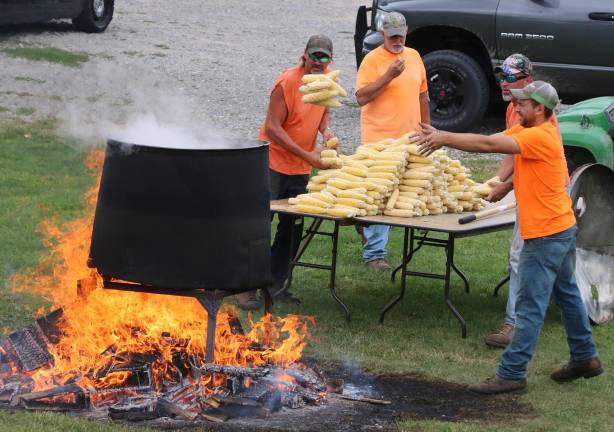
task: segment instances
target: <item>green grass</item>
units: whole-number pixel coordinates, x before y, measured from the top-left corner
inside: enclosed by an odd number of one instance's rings
[[[16,76],[14,80],[19,81],[32,82],[42,84],[46,82],[43,80],[38,79],[30,77],[24,76]]]
[[[8,48],[1,50],[6,54],[13,57],[37,61],[44,61],[61,64],[72,67],[77,67],[89,60],[89,55],[84,53],[75,53],[60,49],[51,47],[20,47],[16,48]]]
[[[35,109],[30,107],[21,107],[16,109],[16,113],[19,115],[28,116],[32,115],[35,111]]]
[[[361,245],[353,227],[344,227],[341,231],[337,279],[338,292],[351,309],[353,319],[348,323],[328,292],[328,274],[319,270],[296,269],[293,290],[303,301],[300,306],[276,305],[275,312],[314,315],[317,320],[314,339],[305,354],[320,360],[354,360],[371,373],[417,373],[430,377],[462,383],[471,383],[493,375],[500,353],[486,348],[483,343],[483,336],[501,324],[504,314],[506,290],[497,299],[491,296],[493,287],[505,274],[510,231],[457,240],[456,262],[469,278],[471,289],[469,295],[463,292],[460,279],[454,275],[452,282],[452,300],[468,321],[468,338],[462,340],[458,323],[444,304],[441,281],[409,278],[406,296],[388,315],[383,326],[378,323],[379,311],[398,291],[398,284],[391,284],[388,274],[377,274],[368,270],[361,261]],[[15,295],[2,288],[12,273],[33,267],[43,249],[40,235],[36,231],[37,222],[55,213],[63,220],[79,215],[81,208],[81,195],[92,181],[83,167],[84,156],[53,135],[53,123],[0,125],[0,265],[0,333],[4,334],[21,327],[44,300],[25,295]],[[562,385],[552,382],[548,376],[551,370],[565,361],[568,355],[565,339],[556,308],[552,307],[548,315],[534,359],[529,368],[529,393],[520,398],[533,406],[536,414],[503,424],[473,423],[450,423],[435,421],[399,420],[397,430],[473,432],[512,431],[610,431],[614,420],[614,387],[609,375]],[[51,413],[11,413],[0,410],[0,431],[121,431],[138,430],[111,423],[97,422]],[[594,328],[594,335],[606,368],[614,364],[614,325]],[[441,271],[444,265],[443,250],[422,250],[411,265],[423,271]],[[316,238],[305,255],[306,260],[324,262],[330,255],[330,239]],[[390,263],[399,264],[402,245],[401,230],[393,229],[388,249]],[[493,175],[497,161],[466,161],[481,180]]]

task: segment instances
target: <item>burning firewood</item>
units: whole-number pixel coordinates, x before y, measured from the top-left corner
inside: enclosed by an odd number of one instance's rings
[[[270,369],[266,367],[257,368],[243,367],[239,367],[226,365],[212,364],[205,364],[197,368],[203,373],[211,373],[224,374],[228,376],[244,377],[257,378],[266,376],[270,373]]]

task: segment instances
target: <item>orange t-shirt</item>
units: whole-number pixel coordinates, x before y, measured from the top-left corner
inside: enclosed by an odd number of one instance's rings
[[[514,191],[518,205],[518,218],[521,237],[525,240],[551,235],[568,229],[575,224],[575,217],[572,208],[571,200],[565,189],[564,174],[566,167],[564,160],[564,152],[556,128],[549,122],[545,122],[538,126],[527,128],[517,125],[503,132],[515,139],[520,148],[520,154],[515,155],[514,184]]]
[[[303,103],[301,99],[303,95],[299,90],[304,72],[304,68],[300,65],[282,72],[272,87],[272,92],[277,86],[281,86],[287,109],[287,117],[282,126],[292,140],[299,146],[307,151],[313,151],[315,147],[319,126],[327,108],[318,105]],[[259,130],[259,140],[269,141],[269,167],[275,171],[289,175],[295,175],[310,174],[311,166],[304,160],[288,151],[278,144],[274,142],[266,135],[264,122]]]
[[[516,112],[514,103],[510,102],[507,107],[506,112],[506,129],[509,129],[514,126],[520,124],[520,117],[518,112]],[[559,140],[562,146],[562,136],[560,130],[559,124],[555,113],[552,113],[549,119],[549,121],[556,129]],[[567,159],[563,158],[563,162],[565,167],[564,173],[565,177],[565,185],[567,186],[570,181],[566,160]]]
[[[400,58],[405,59],[405,69],[401,74],[392,80],[376,98],[362,107],[361,112],[361,139],[362,143],[376,142],[388,138],[399,138],[404,134],[418,129],[421,118],[419,95],[427,91],[426,70],[419,54],[415,49],[405,48],[401,54],[393,54],[381,46],[367,54],[363,60],[358,71],[355,86],[357,91],[379,79],[388,69],[391,63]]]

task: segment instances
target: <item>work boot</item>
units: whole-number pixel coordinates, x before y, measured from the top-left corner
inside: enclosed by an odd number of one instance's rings
[[[256,310],[260,308],[260,302],[257,296],[257,290],[252,290],[235,295],[237,302],[238,306],[243,310],[248,311],[252,310]]]
[[[468,390],[475,393],[486,394],[492,395],[493,394],[516,392],[522,392],[526,390],[527,386],[526,379],[516,380],[510,380],[501,378],[498,376],[487,379],[481,383],[469,385]]]
[[[375,270],[382,272],[387,271],[391,269],[391,266],[382,258],[378,259],[376,259],[366,262],[366,265]]]
[[[485,345],[495,348],[506,348],[510,342],[512,338],[515,326],[509,323],[505,323],[500,329],[495,332],[488,335],[485,339]]]
[[[571,360],[565,365],[551,373],[550,377],[555,381],[560,382],[565,382],[574,380],[582,377],[586,379],[600,375],[604,372],[601,361],[597,356],[588,360],[578,362]]]
[[[287,290],[286,290],[273,297],[274,302],[279,302],[291,304],[300,304],[301,300],[297,297]]]

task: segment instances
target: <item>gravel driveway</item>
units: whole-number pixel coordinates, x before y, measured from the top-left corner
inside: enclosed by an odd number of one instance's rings
[[[353,39],[356,9],[363,1],[290,0],[249,2],[234,0],[215,2],[208,0],[175,0],[171,3],[160,0],[117,0],[114,20],[104,34],[88,34],[74,31],[70,24],[61,22],[42,25],[0,29],[0,105],[3,117],[34,110],[30,117],[53,115],[63,119],[68,131],[74,135],[104,138],[113,124],[131,122],[136,115],[150,113],[160,122],[170,122],[192,132],[212,129],[229,136],[254,138],[265,115],[271,85],[281,70],[296,64],[310,34],[321,33],[330,36],[334,44],[335,62],[333,67],[341,70],[341,84],[352,95],[356,70]],[[1,50],[20,46],[51,47],[88,54],[91,58],[79,68],[9,57]],[[359,110],[351,96],[342,108],[333,110],[333,128],[345,148],[353,148],[359,142]]]

